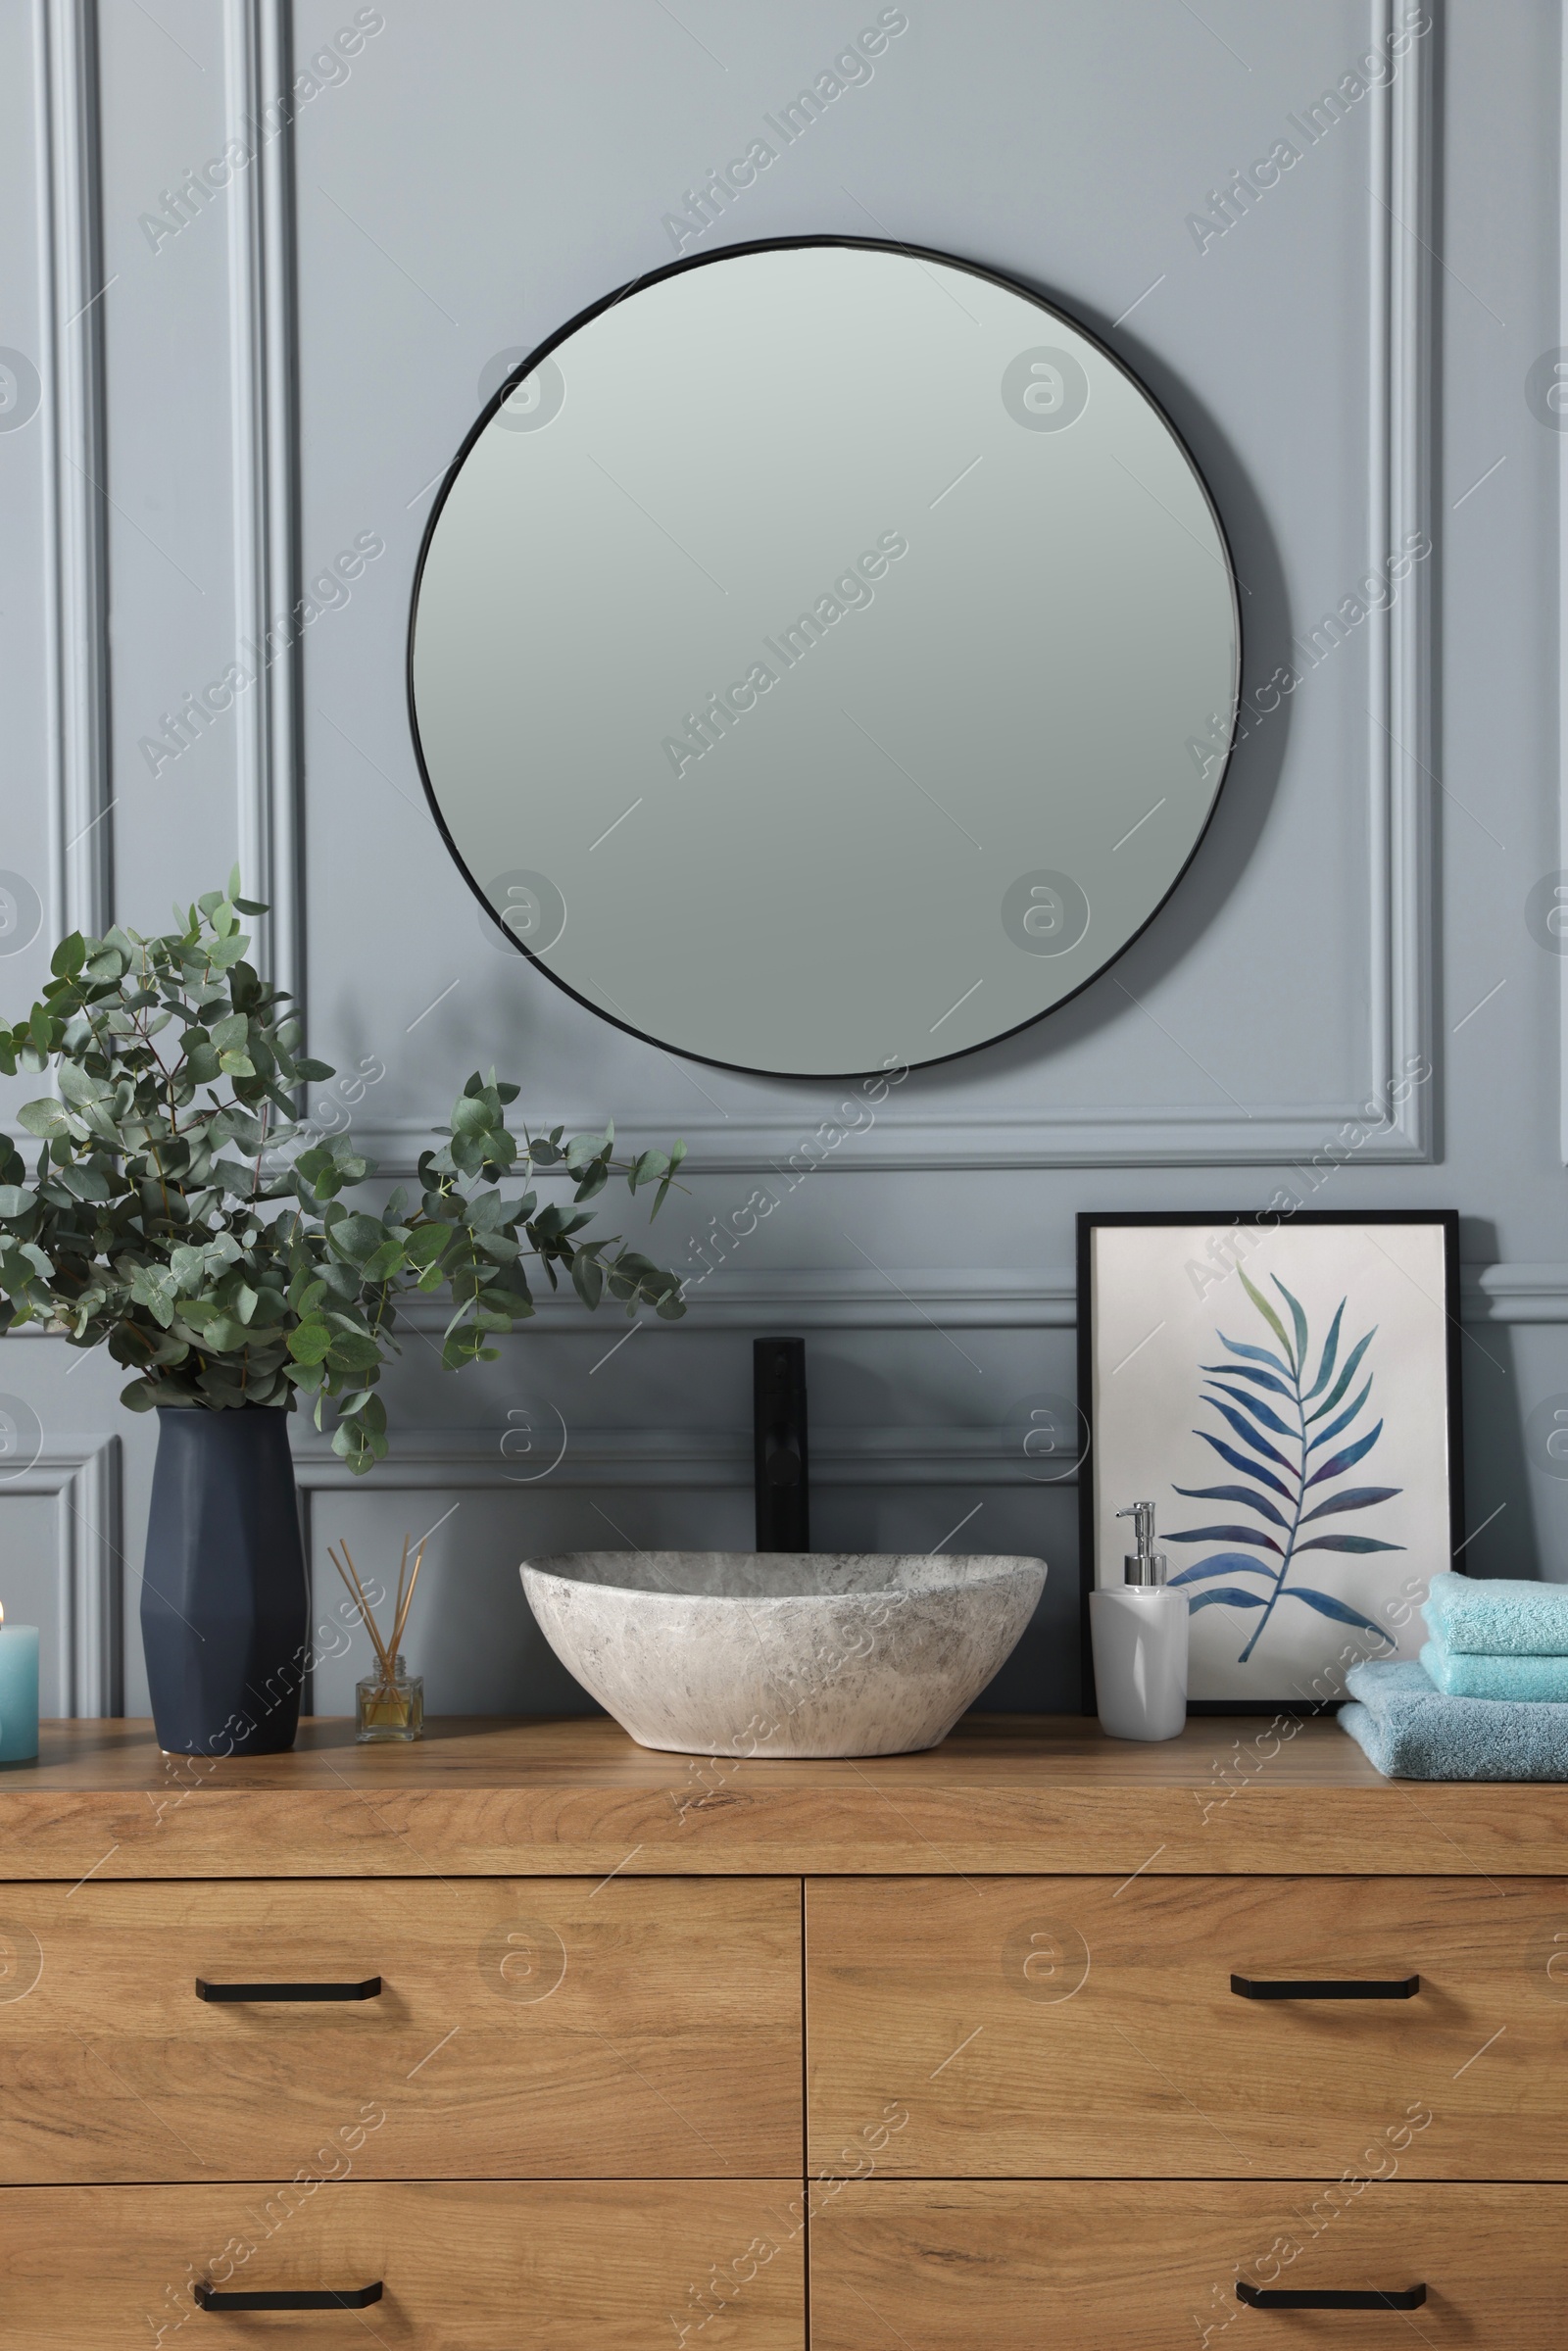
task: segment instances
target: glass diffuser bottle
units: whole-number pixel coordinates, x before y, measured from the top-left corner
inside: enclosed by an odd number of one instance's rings
[[[424,1555],[425,1541],[421,1540],[410,1565],[410,1539],[405,1536],[390,1635],[385,1637],[378,1628],[370,1596],[360,1577],[345,1539],[341,1558],[330,1544],[327,1551],[350,1594],[375,1654],[375,1670],[356,1684],[356,1738],[358,1742],[408,1742],[423,1737],[423,1677],[409,1676],[401,1643]],[[376,1598],[384,1598],[386,1593],[376,1587]]]
[[[408,1675],[402,1653],[392,1655],[390,1675],[378,1669],[356,1685],[356,1735],[358,1742],[412,1741],[421,1738],[423,1714],[423,1677]]]

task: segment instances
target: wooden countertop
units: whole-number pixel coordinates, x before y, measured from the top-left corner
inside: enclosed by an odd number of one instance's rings
[[[934,1753],[861,1761],[787,1762],[691,1758],[643,1750],[606,1717],[434,1721],[415,1747],[359,1747],[348,1719],[309,1720],[290,1755],[228,1761],[163,1757],[145,1721],[45,1723],[40,1763],[0,1768],[0,1881],[220,1877],[981,1874],[1568,1875],[1568,1786],[1420,1784],[1383,1781],[1331,1719],[1196,1718],[1176,1741],[1148,1745],[1112,1741],[1080,1717],[971,1717]]]

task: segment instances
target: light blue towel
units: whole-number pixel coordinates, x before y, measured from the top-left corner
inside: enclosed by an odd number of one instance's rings
[[[1339,1725],[1362,1747],[1375,1767],[1388,1778],[1441,1781],[1568,1781],[1568,1705],[1448,1696],[1438,1691],[1419,1663],[1361,1663],[1348,1671],[1346,1684],[1355,1701],[1339,1709]]]
[[[1441,1693],[1476,1699],[1568,1703],[1568,1657],[1453,1652],[1436,1639],[1426,1642],[1420,1652],[1420,1664]]]
[[[1477,1579],[1445,1571],[1433,1576],[1422,1613],[1430,1632],[1452,1652],[1529,1656],[1568,1656],[1568,1587],[1518,1580]]]

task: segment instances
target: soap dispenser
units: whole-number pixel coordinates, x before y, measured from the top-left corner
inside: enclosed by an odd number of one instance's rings
[[[1124,1556],[1124,1584],[1091,1592],[1089,1604],[1099,1720],[1107,1736],[1129,1739],[1163,1740],[1180,1735],[1186,1720],[1189,1645],[1189,1608],[1185,1593],[1168,1588],[1166,1556],[1153,1551],[1155,1505],[1142,1500],[1116,1514],[1135,1519],[1135,1552]]]

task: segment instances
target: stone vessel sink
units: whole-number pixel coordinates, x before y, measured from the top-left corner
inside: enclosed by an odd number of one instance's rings
[[[1042,1593],[1047,1563],[1031,1557],[617,1551],[568,1554],[523,1562],[521,1578],[536,1619],[562,1662],[636,1741],[650,1748],[713,1755],[828,1758],[906,1753],[938,1745],[1014,1648]]]

